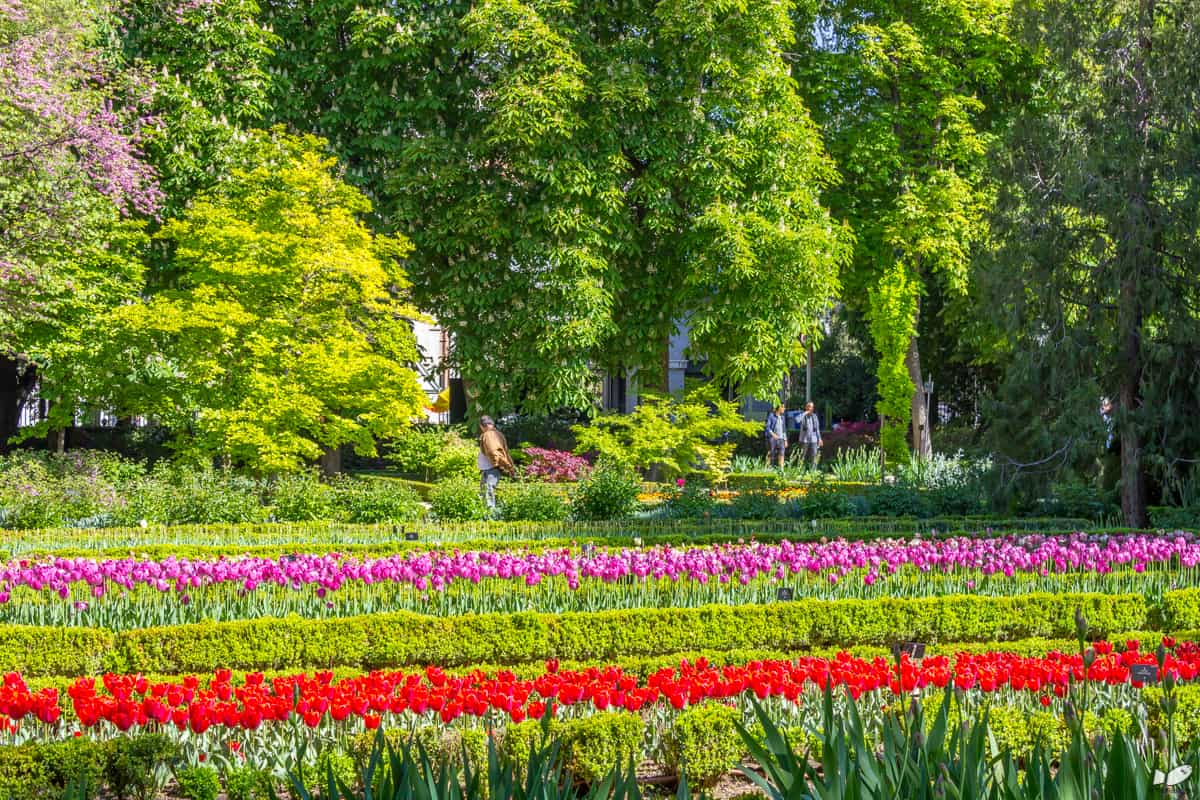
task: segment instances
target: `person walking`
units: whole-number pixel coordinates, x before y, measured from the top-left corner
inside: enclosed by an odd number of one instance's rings
[[[493,419],[486,415],[481,417],[480,422],[479,453],[477,457],[477,465],[481,475],[480,490],[487,508],[493,511],[496,507],[496,489],[502,474],[511,477],[516,474],[516,469],[508,450],[506,439],[496,427]]]
[[[799,440],[802,452],[803,461],[807,469],[816,469],[820,459],[820,450],[823,445],[820,422],[813,402],[808,402],[799,421]]]
[[[787,443],[785,405],[779,404],[767,415],[765,430],[768,451],[767,456],[767,467],[778,466],[781,470],[784,466]]]

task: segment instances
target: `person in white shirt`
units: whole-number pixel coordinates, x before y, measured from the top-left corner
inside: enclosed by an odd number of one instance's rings
[[[820,450],[823,445],[820,422],[813,402],[808,402],[799,421],[799,441],[805,466],[814,469],[818,466],[820,458]]]

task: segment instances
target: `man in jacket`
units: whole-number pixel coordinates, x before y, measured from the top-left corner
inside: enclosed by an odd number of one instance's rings
[[[516,468],[510,456],[505,438],[501,432],[497,430],[493,418],[484,415],[480,420],[479,453],[477,457],[477,465],[481,475],[481,493],[488,508],[494,510],[496,506],[495,491],[502,474],[512,477],[516,474]]]
[[[814,469],[818,466],[820,458],[820,450],[823,445],[820,422],[815,410],[814,403],[808,402],[799,421],[799,442],[802,449],[803,460],[806,468]]]
[[[787,445],[787,439],[785,409],[784,404],[779,404],[769,414],[766,421],[765,432],[768,450],[767,459],[768,468],[777,465],[782,469],[784,465]]]

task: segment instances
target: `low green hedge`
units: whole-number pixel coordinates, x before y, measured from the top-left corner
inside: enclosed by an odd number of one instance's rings
[[[1094,634],[1147,628],[1153,613],[1141,595],[1030,594],[1012,597],[945,596],[933,598],[824,601],[810,600],[758,605],[549,614],[485,614],[438,618],[405,612],[333,619],[275,618],[150,628],[119,633],[89,629],[54,629],[29,626],[0,626],[0,671],[17,670],[29,675],[84,675],[103,670],[171,674],[211,671],[220,667],[239,669],[300,669],[342,666],[370,669],[434,664],[449,667],[478,663],[518,664],[554,658],[584,661],[606,661],[696,650],[768,649],[787,652],[828,646],[887,645],[901,640],[977,642],[1000,642],[1033,637],[1067,637],[1074,631],[1074,610],[1081,608]]]

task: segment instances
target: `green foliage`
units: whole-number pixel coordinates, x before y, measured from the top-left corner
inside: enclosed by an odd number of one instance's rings
[[[156,524],[219,523],[248,523],[265,521],[268,514],[266,507],[262,505],[259,484],[251,478],[225,470],[219,471],[206,468],[190,468],[182,464],[159,464],[146,477],[127,486],[124,492],[125,503],[115,509],[114,516],[119,524],[136,525],[143,521]]]
[[[795,502],[800,515],[805,518],[813,520],[835,518],[845,516],[851,511],[851,500],[848,494],[840,490],[837,485],[825,482],[820,482],[807,487],[805,494]]]
[[[712,702],[708,702],[689,708],[675,718],[666,736],[665,749],[666,766],[676,775],[686,775],[690,785],[709,789],[738,764],[744,748],[735,724],[742,717],[736,708]]]
[[[873,487],[866,493],[865,497],[872,515],[886,516],[928,517],[931,513],[931,508],[924,494],[915,488],[898,484]]]
[[[328,520],[334,518],[335,497],[332,489],[327,485],[322,483],[314,470],[301,473],[279,476],[270,483],[267,502],[271,508],[271,515],[276,521],[299,521]]]
[[[589,784],[594,784],[617,768],[640,761],[645,724],[640,716],[622,711],[595,714],[581,719],[573,720],[562,728],[560,733],[568,771],[578,781]]]
[[[104,770],[105,780],[110,790],[118,800],[153,800],[169,775],[169,765],[178,755],[178,746],[162,734],[148,733],[130,737],[117,737],[104,743],[107,750]]]
[[[995,222],[995,257],[982,265],[983,306],[1006,338],[1005,381],[988,415],[995,420],[989,439],[1037,488],[1046,485],[1048,472],[1072,468],[1093,471],[1110,432],[1099,411],[1101,396],[1113,399],[1113,435],[1127,458],[1121,466],[1122,507],[1127,526],[1145,526],[1148,476],[1168,485],[1185,473],[1200,444],[1200,426],[1180,409],[1196,407],[1198,386],[1194,378],[1200,327],[1195,280],[1197,196],[1200,126],[1189,100],[1200,77],[1198,61],[1178,56],[1200,48],[1200,35],[1191,21],[1199,9],[1190,1],[1180,13],[1165,6],[1135,2],[1058,2],[1017,6],[1016,29],[1041,65],[1036,93],[1013,124],[995,160],[1003,187]],[[1054,170],[1053,183],[1046,184],[1046,169]]]
[[[334,500],[337,510],[336,517],[351,523],[364,524],[413,521],[421,518],[425,514],[420,497],[409,484],[385,478],[352,478],[340,476],[333,484]]]
[[[216,769],[203,765],[197,765],[176,770],[175,775],[179,795],[186,800],[216,800],[221,790],[219,774]]]
[[[269,800],[268,788],[272,782],[270,774],[263,770],[246,767],[227,770],[224,774],[224,784],[227,800]]]
[[[438,480],[457,477],[478,477],[477,459],[479,447],[475,441],[467,439],[454,431],[449,431],[444,435],[434,458],[427,467],[433,478]]]
[[[386,456],[388,462],[401,472],[419,477],[423,482],[432,480],[436,477],[431,467],[441,451],[448,435],[442,430],[413,427],[403,431],[398,435],[388,441]]]
[[[685,481],[683,486],[674,485],[670,488],[666,501],[666,510],[669,515],[676,518],[701,518],[712,515],[716,511],[717,505],[710,488],[697,480]]]
[[[335,176],[335,161],[324,156],[322,142],[312,137],[294,138],[279,130],[252,136],[232,177],[202,194],[189,205],[186,215],[167,224],[157,236],[175,246],[173,265],[180,272],[173,285],[142,302],[124,305],[113,311],[110,322],[121,344],[104,353],[104,371],[96,381],[115,388],[106,404],[124,414],[150,414],[171,428],[181,451],[206,456],[216,455],[261,472],[293,471],[333,447],[352,445],[358,453],[374,454],[375,438],[394,435],[419,413],[426,399],[409,364],[419,360],[410,321],[420,316],[406,300],[407,279],[398,262],[412,247],[401,237],[373,236],[358,218],[370,210],[368,199]]]
[[[800,334],[811,331],[833,292],[847,237],[820,206],[820,194],[833,172],[782,58],[794,37],[787,5],[745,3],[732,12],[680,2],[476,3],[457,2],[421,8],[419,28],[409,29],[412,10],[384,1],[321,0],[299,15],[288,2],[264,2],[275,33],[289,44],[276,53],[277,76],[272,87],[276,118],[299,130],[322,131],[378,199],[381,217],[414,239],[412,270],[417,299],[454,335],[457,362],[481,409],[590,408],[594,365],[649,375],[662,369],[662,346],[687,317],[692,347],[717,377],[755,392],[777,389],[781,373],[801,359]]]
[[[482,520],[489,518],[489,511],[481,495],[479,481],[466,477],[451,477],[436,484],[430,492],[429,500],[434,517],[441,521],[459,521]]]
[[[601,458],[588,476],[579,483],[572,498],[572,513],[577,520],[619,520],[632,516],[637,507],[641,485],[637,476],[633,471],[619,463]]]
[[[803,599],[766,605],[647,608],[596,612],[488,614],[442,617],[402,612],[325,619],[275,618],[144,628],[118,632],[91,629],[2,626],[0,671],[21,671],[25,676],[80,675],[106,671],[168,675],[210,672],[219,667],[238,669],[323,669],[338,666],[371,669],[437,664],[449,667],[485,663],[518,664],[556,659],[586,661],[626,659],[691,651],[775,650],[784,652],[823,647],[890,644],[899,641],[996,643],[1026,638],[1073,636],[1073,611],[1080,606],[1095,635],[1146,629],[1152,620],[1169,630],[1200,629],[1200,590],[1166,591],[1159,607],[1139,595],[1053,594],[1028,593],[1015,596],[950,596],[856,600]]]
[[[614,415],[598,417],[590,425],[573,427],[577,437],[576,452],[592,452],[623,465],[644,470],[659,464],[667,478],[697,472],[715,480],[728,472],[735,443],[713,444],[731,433],[752,434],[758,432],[759,424],[742,419],[736,403],[722,399],[712,384],[689,390],[681,400],[647,393],[631,415]]]
[[[570,507],[565,496],[551,485],[539,482],[519,482],[503,488],[498,500],[501,518],[508,521],[553,521],[566,519],[570,512]]]
[[[759,491],[742,491],[732,499],[731,512],[732,516],[739,519],[754,520],[763,520],[774,519],[782,515],[784,511],[784,505],[776,494]]]

